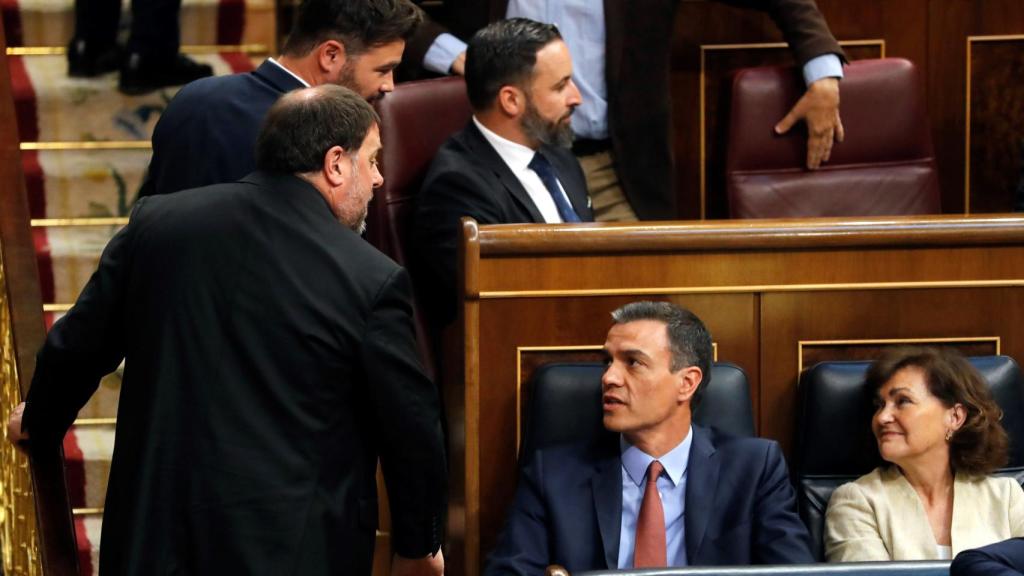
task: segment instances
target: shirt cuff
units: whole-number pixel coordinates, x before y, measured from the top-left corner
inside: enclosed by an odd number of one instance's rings
[[[463,42],[454,36],[448,33],[443,33],[436,38],[427,51],[424,56],[423,66],[428,70],[442,74],[449,74],[451,66],[457,57],[466,50],[467,44]]]
[[[843,78],[842,63],[836,54],[825,54],[814,58],[807,62],[803,68],[803,73],[805,81],[808,86],[819,79],[830,77]]]

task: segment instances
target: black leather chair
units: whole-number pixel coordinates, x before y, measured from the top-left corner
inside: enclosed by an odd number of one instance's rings
[[[865,376],[870,362],[821,362],[801,374],[798,396],[797,448],[793,464],[799,512],[811,535],[813,551],[819,561],[823,559],[824,515],[832,492],[839,486],[869,472],[882,463],[869,423],[874,411],[871,397],[865,385]],[[1004,412],[1003,423],[1010,437],[1010,459],[1007,467],[996,474],[1015,477],[1019,482],[1024,480],[1024,381],[1017,363],[1005,355],[968,358],[991,386],[995,399]]]
[[[528,456],[538,449],[559,444],[597,441],[605,432],[602,423],[601,382],[604,366],[599,363],[553,363],[539,367],[532,376],[521,456]],[[753,436],[755,432],[747,375],[738,366],[728,363],[715,363],[712,368],[710,381],[694,414],[695,423],[703,426],[714,427],[734,435]]]

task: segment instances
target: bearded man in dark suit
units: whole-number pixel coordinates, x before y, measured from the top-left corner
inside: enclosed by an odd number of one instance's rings
[[[167,106],[155,128],[152,139],[153,155],[139,196],[171,193],[186,189],[237,180],[255,169],[254,155],[257,136],[268,110],[285,92],[306,87],[333,83],[352,89],[371,102],[393,90],[393,71],[400,63],[405,44],[422,20],[421,11],[408,0],[304,0],[298,9],[298,15],[280,56],[268,59],[252,72],[213,77],[190,83],[179,91]]]
[[[135,206],[128,225],[112,239],[75,306],[52,328],[42,349],[27,400],[8,421],[9,440],[55,447],[105,374],[125,362],[115,444],[102,527],[100,575],[186,574],[317,575],[370,574],[378,523],[375,472],[379,457],[388,488],[392,522],[393,574],[442,574],[440,551],[446,496],[446,471],[437,389],[424,375],[417,356],[412,327],[409,281],[405,271],[360,238],[373,188],[383,183],[375,161],[381,146],[376,112],[363,98],[346,88],[328,85],[289,93],[271,108],[257,144],[256,171],[237,182],[142,199]]]
[[[426,311],[440,327],[454,318],[457,249],[461,218],[468,215],[482,224],[579,222],[593,220],[583,172],[569,149],[572,139],[569,121],[582,98],[572,79],[573,62],[556,27],[525,19],[511,19],[494,23],[479,31],[471,41],[467,62],[466,87],[474,115],[463,130],[447,140],[437,153],[427,173],[417,203],[414,229],[417,284],[427,301]]]
[[[515,16],[558,24],[576,64],[575,81],[583,93],[583,103],[572,121],[577,138],[574,150],[584,166],[597,220],[673,219],[677,212],[673,183],[669,79],[672,32],[678,0],[648,0],[640,3],[623,0],[445,0],[445,20],[455,37],[435,22],[426,22],[408,44],[402,68],[412,71],[420,67],[439,73],[463,73],[465,54],[463,41],[489,22]],[[843,131],[838,112],[842,53],[813,0],[718,0],[726,3],[768,12],[781,30],[802,69],[809,88],[804,97],[775,128],[785,133],[799,120],[807,121],[809,134],[807,164],[812,170],[828,159],[834,138],[842,141]]]

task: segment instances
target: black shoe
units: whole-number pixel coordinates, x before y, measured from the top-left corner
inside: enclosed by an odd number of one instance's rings
[[[100,48],[88,43],[84,40],[75,38],[69,44],[67,52],[68,64],[68,74],[72,77],[89,78],[94,77],[117,70],[121,64],[121,54],[117,44],[111,44]]]
[[[183,55],[179,54],[167,64],[160,65],[149,63],[141,59],[138,54],[130,54],[122,67],[119,88],[122,93],[130,95],[139,95],[164,87],[182,85],[198,79],[212,75],[213,71],[211,66],[199,63]]]

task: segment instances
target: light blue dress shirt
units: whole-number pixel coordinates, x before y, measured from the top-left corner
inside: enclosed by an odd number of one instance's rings
[[[687,566],[685,539],[685,502],[687,471],[693,433],[691,425],[683,442],[657,460],[664,466],[664,472],[656,482],[662,503],[666,528],[666,549],[668,566]],[[633,568],[636,529],[639,512],[646,486],[645,477],[649,464],[656,459],[620,438],[622,489],[622,510],[618,562],[618,569]]]
[[[582,94],[582,102],[571,117],[572,126],[577,137],[591,139],[604,139],[608,137],[607,107],[607,92],[605,72],[605,26],[603,2],[598,0],[509,0],[506,17],[524,17],[543,22],[554,23],[559,29],[572,55],[574,67],[573,79]],[[447,75],[453,62],[466,48],[466,44],[450,34],[440,34],[424,56],[424,68]],[[824,77],[843,77],[841,60],[834,54],[826,54],[815,58],[805,64],[803,71],[805,81],[808,85]]]

